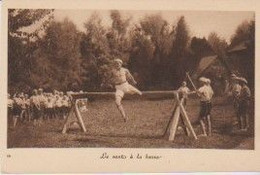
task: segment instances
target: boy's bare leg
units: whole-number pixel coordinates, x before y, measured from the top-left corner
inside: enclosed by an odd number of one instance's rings
[[[245,129],[249,129],[249,115],[247,113],[245,116]]]
[[[202,119],[200,121],[201,128],[202,126],[203,135],[206,136],[207,136],[206,131],[205,125]]]
[[[240,125],[240,130],[244,128],[244,121],[242,116],[238,117],[241,119],[239,119]]]
[[[138,90],[137,89],[137,93],[140,95],[142,95],[142,92]]]
[[[14,116],[13,121],[13,128],[15,128],[17,123],[18,118],[16,117],[18,116]]]
[[[212,128],[211,123],[210,115],[207,115],[208,131],[208,135],[211,136],[212,132]]]
[[[121,115],[123,118],[125,122],[126,122],[128,118],[127,118],[123,107],[121,103],[122,99],[122,97],[117,96],[116,99],[116,104],[118,109],[121,114]]]
[[[35,119],[33,119],[33,125],[36,126],[37,124],[37,120]]]
[[[118,106],[117,106],[125,122],[129,119],[127,118],[124,110],[122,105]]]

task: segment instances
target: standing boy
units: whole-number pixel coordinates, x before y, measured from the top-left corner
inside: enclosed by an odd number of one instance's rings
[[[238,78],[235,74],[231,74],[231,91],[233,103],[233,105],[236,117],[236,122],[235,120],[234,125],[238,124],[240,122],[239,113],[239,98],[241,91],[242,88],[240,84],[239,83],[239,76]]]
[[[201,77],[199,80],[201,84],[201,86],[197,91],[197,93],[200,99],[200,113],[199,118],[200,124],[202,128],[203,134],[203,136],[207,136],[206,128],[205,125],[204,121],[206,121],[208,130],[208,134],[210,137],[211,133],[211,123],[210,114],[212,106],[211,101],[212,98],[214,93],[210,85],[211,82],[210,79],[204,78],[206,77]]]
[[[188,97],[189,94],[193,94],[194,92],[191,91],[187,86],[187,85],[186,81],[183,81],[181,87],[177,90],[179,93],[180,98],[183,98],[183,102],[184,108],[186,106]]]
[[[239,107],[238,111],[240,122],[239,122],[241,131],[242,130],[246,130],[245,131],[249,128],[249,110],[250,104],[251,92],[248,86],[247,85],[247,80],[244,78],[239,78],[240,83],[242,88],[239,96]]]
[[[41,117],[41,113],[40,100],[38,95],[38,91],[35,89],[34,88],[31,98],[30,96],[30,101],[31,105],[30,105],[32,109],[33,120],[33,124],[36,125],[40,125],[39,118]]]

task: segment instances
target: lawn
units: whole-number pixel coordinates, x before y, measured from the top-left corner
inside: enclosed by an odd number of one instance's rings
[[[126,123],[122,120],[113,100],[97,100],[88,102],[88,111],[82,114],[87,131],[86,133],[81,132],[76,126],[70,130],[65,134],[60,133],[65,120],[60,119],[44,120],[41,126],[33,126],[32,122],[20,122],[15,129],[8,127],[8,148],[66,148],[89,147],[103,147],[126,148],[196,148],[219,149],[254,149],[254,135],[253,118],[251,118],[251,129],[246,132],[237,131],[237,126],[232,125],[235,119],[234,112],[232,106],[228,101],[221,98],[215,98],[213,102],[212,119],[213,135],[209,137],[200,137],[196,140],[185,135],[182,129],[178,130],[174,142],[168,141],[168,136],[164,134],[172,114],[172,110],[173,100],[168,99],[146,100],[128,100],[122,101],[129,119]],[[186,110],[197,135],[201,134],[201,129],[198,124],[197,120],[199,111],[199,101],[196,99],[189,99]]]

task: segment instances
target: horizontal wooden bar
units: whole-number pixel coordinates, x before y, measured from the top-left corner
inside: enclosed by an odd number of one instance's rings
[[[171,99],[175,97],[177,92],[178,91],[172,90],[174,91],[143,91],[141,96],[137,94],[125,94],[124,99]],[[82,93],[72,93],[71,96],[75,99],[85,98],[94,99],[108,99],[115,98],[115,92],[84,92]]]

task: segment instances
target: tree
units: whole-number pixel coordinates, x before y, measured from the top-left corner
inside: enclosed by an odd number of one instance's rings
[[[207,38],[201,38],[193,37],[191,41],[190,47],[196,58],[196,63],[198,63],[202,57],[210,55],[214,55],[215,54],[212,48],[209,43],[206,39]]]
[[[243,21],[237,28],[234,35],[232,36],[231,41],[231,46],[236,45],[234,44],[238,44],[243,41],[252,40],[250,41],[254,40],[254,31],[255,21],[253,20],[251,21]]]
[[[229,47],[229,48],[233,48],[233,47],[241,44],[245,46],[247,48],[246,49],[235,56],[236,58],[236,68],[242,76],[245,76],[249,82],[249,85],[252,90],[254,86],[255,58],[255,22],[256,21],[253,20],[249,21],[245,21],[240,24],[237,28],[235,32],[235,33],[231,39],[231,43]]]
[[[33,76],[40,80],[36,82],[44,87],[49,89],[53,88],[61,90],[68,90],[74,88],[79,89],[82,83],[81,80],[81,58],[80,49],[81,33],[77,29],[74,23],[65,18],[62,22],[52,22],[48,28],[47,28],[45,36],[42,40],[40,48],[41,48],[39,57],[34,58],[38,60],[39,66],[35,67]],[[44,64],[46,65],[44,69]]]
[[[188,26],[186,23],[184,16],[181,16],[179,19],[175,28],[174,40],[173,41],[171,57],[172,60],[171,61],[172,70],[171,74],[172,76],[171,81],[176,83],[174,83],[175,86],[179,86],[184,79],[186,75],[185,73],[187,70],[187,64],[188,64],[191,62],[185,58],[191,57],[189,55],[188,47],[189,48],[190,39]]]
[[[40,9],[36,10],[30,9],[9,9],[8,12],[8,34],[12,36],[21,37],[34,37],[38,36],[40,30],[42,30],[46,29],[48,23],[53,17],[52,12],[55,10]],[[36,29],[33,32],[29,32],[29,33],[22,30],[23,28],[33,26],[31,25],[35,24],[39,22],[41,22],[41,25]]]
[[[150,65],[148,61],[147,63],[145,58],[142,58],[146,65],[152,66],[146,70],[152,69],[151,70],[151,80],[150,85],[159,87],[169,83],[169,72],[170,68],[169,59],[169,55],[171,51],[174,31],[173,31],[171,26],[169,25],[167,21],[162,18],[161,15],[156,14],[154,15],[146,16],[140,21],[140,25],[141,35],[143,35],[145,39],[146,40],[151,42],[152,46],[148,46],[153,49],[153,53],[149,59],[151,64]],[[140,40],[143,39],[141,36]]]
[[[136,76],[139,88],[144,89],[148,89],[152,84],[151,85],[152,73],[152,66],[153,62],[152,61],[155,49],[154,45],[150,38],[146,35],[145,35],[140,27],[135,26],[135,27],[131,29],[130,33],[132,48],[131,53],[130,51],[129,67],[133,72]]]
[[[18,90],[23,90],[27,91],[31,90],[30,77],[32,69],[36,63],[34,62],[33,57],[34,52],[37,50],[40,39],[40,34],[45,30],[52,18],[52,14],[53,10],[44,10],[22,9],[9,9],[8,12],[8,90],[12,92],[16,92]],[[35,30],[29,32],[25,31],[25,28],[29,28],[35,25],[37,22],[38,26]]]
[[[208,38],[208,42],[213,50],[219,57],[224,58],[226,55],[226,50],[228,46],[227,41],[226,43],[225,39],[220,38],[217,33],[213,32],[209,34]]]
[[[125,35],[127,31],[127,28],[129,25],[131,18],[123,19],[119,11],[117,10],[112,10],[110,14],[110,16],[112,20],[112,28],[117,31],[119,35]]]
[[[81,51],[83,59],[84,82],[84,89],[94,90],[95,91],[100,90],[101,84],[105,84],[109,83],[108,80],[110,75],[107,71],[111,65],[111,60],[113,59],[111,55],[111,49],[110,49],[107,37],[107,30],[102,24],[102,20],[98,14],[94,13],[88,20],[85,24],[86,31],[83,35],[81,45]]]
[[[124,19],[120,13],[120,12],[116,10],[112,10],[110,13],[110,16],[112,20],[112,24],[111,28],[108,28],[107,33],[106,35],[110,50],[110,54],[113,58],[117,58],[116,57],[121,59],[125,62],[128,62],[129,58],[130,48],[131,50],[131,44],[127,33],[127,29],[129,25],[131,18],[128,18]]]
[[[178,21],[175,30],[175,37],[173,43],[173,53],[174,55],[178,60],[184,57],[186,52],[189,45],[190,38],[189,33],[188,27],[186,23],[185,18],[184,16],[181,16]]]

